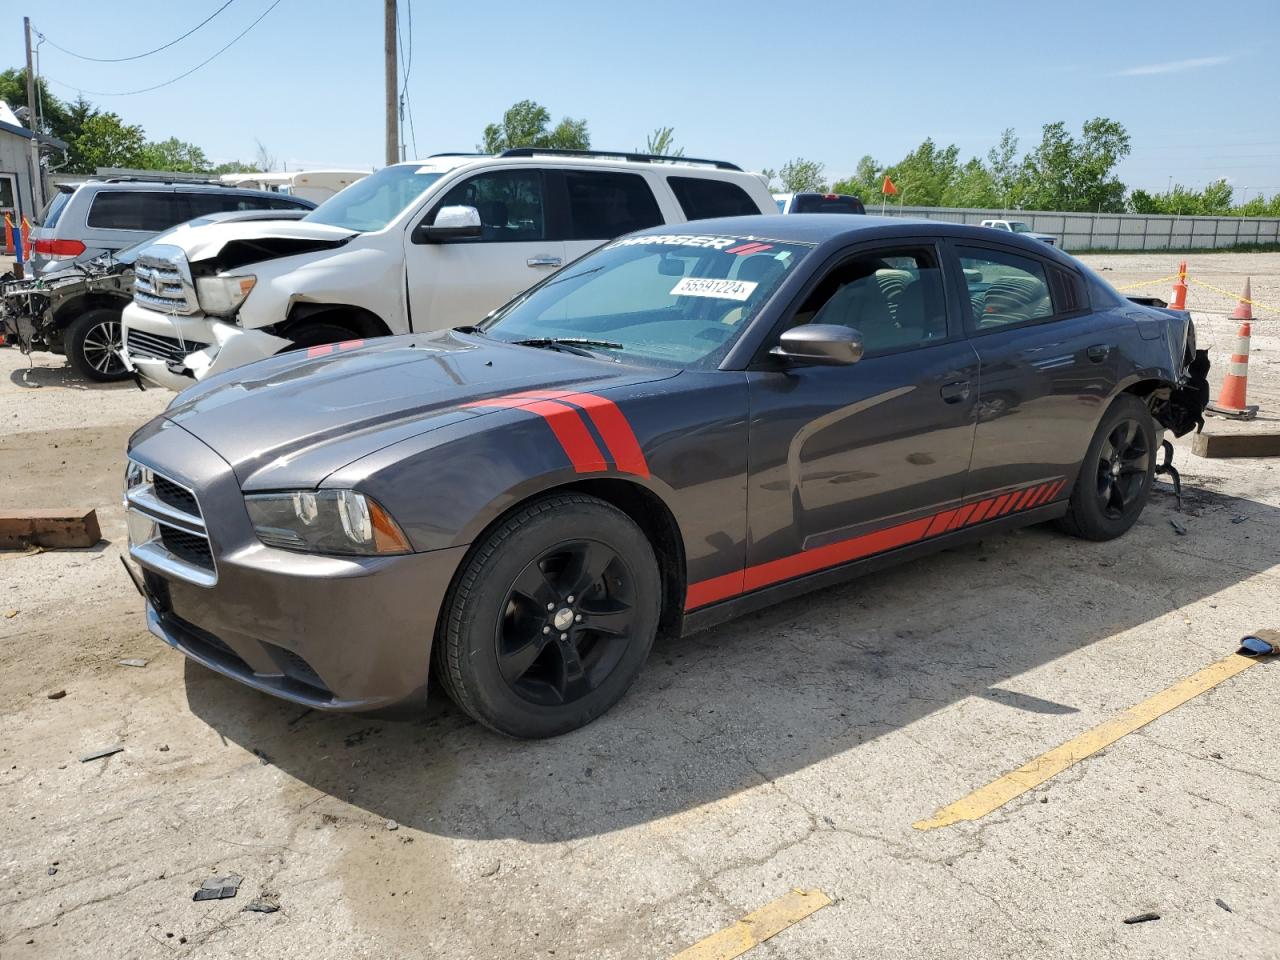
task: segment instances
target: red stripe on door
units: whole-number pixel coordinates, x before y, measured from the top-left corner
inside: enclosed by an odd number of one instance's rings
[[[685,609],[691,610],[773,584],[867,557],[930,538],[1045,501],[1055,495],[1067,483],[1064,479],[1044,483],[895,525],[821,547],[808,550],[710,579],[690,584],[687,589]]]

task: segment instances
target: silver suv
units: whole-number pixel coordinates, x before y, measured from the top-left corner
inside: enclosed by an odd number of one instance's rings
[[[31,233],[32,248],[31,267],[36,277],[77,262],[90,260],[100,255],[122,250],[181,223],[210,214],[251,210],[309,210],[316,204],[302,198],[264,191],[231,188],[212,184],[133,179],[63,184],[45,209],[40,223]]]

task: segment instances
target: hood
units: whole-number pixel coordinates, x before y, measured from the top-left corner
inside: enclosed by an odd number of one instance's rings
[[[624,365],[551,350],[517,346],[478,335],[444,331],[431,334],[381,338],[365,346],[321,347],[268,359],[210,378],[179,395],[164,416],[196,436],[231,464],[244,490],[317,486],[331,472],[380,448],[459,421],[491,415],[496,408],[464,408],[471,401],[527,390],[589,387],[596,392],[607,387],[665,379],[679,372]]]
[[[257,261],[340,246],[358,234],[347,229],[304,221],[283,219],[235,221],[180,226],[158,240],[165,245],[178,247],[184,252],[189,263],[217,260],[220,270]]]

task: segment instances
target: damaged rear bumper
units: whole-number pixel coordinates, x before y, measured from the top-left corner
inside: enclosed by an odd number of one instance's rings
[[[180,391],[211,375],[271,356],[290,345],[290,341],[259,330],[246,330],[234,324],[203,316],[165,315],[130,302],[122,312],[126,364],[148,381],[174,391]]]

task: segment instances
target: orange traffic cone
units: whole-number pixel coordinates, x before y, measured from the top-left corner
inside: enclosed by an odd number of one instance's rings
[[[1184,259],[1180,264],[1178,278],[1173,287],[1174,299],[1170,305],[1171,309],[1186,310],[1186,299],[1188,287],[1186,282],[1187,272],[1187,264]]]
[[[1251,309],[1251,290],[1250,281],[1247,277],[1244,292],[1230,318],[1241,321],[1237,336],[1236,346],[1230,359],[1219,396],[1216,401],[1209,403],[1207,409],[1219,415],[1233,419],[1250,420],[1256,417],[1259,407],[1246,404],[1246,397],[1252,314]]]

